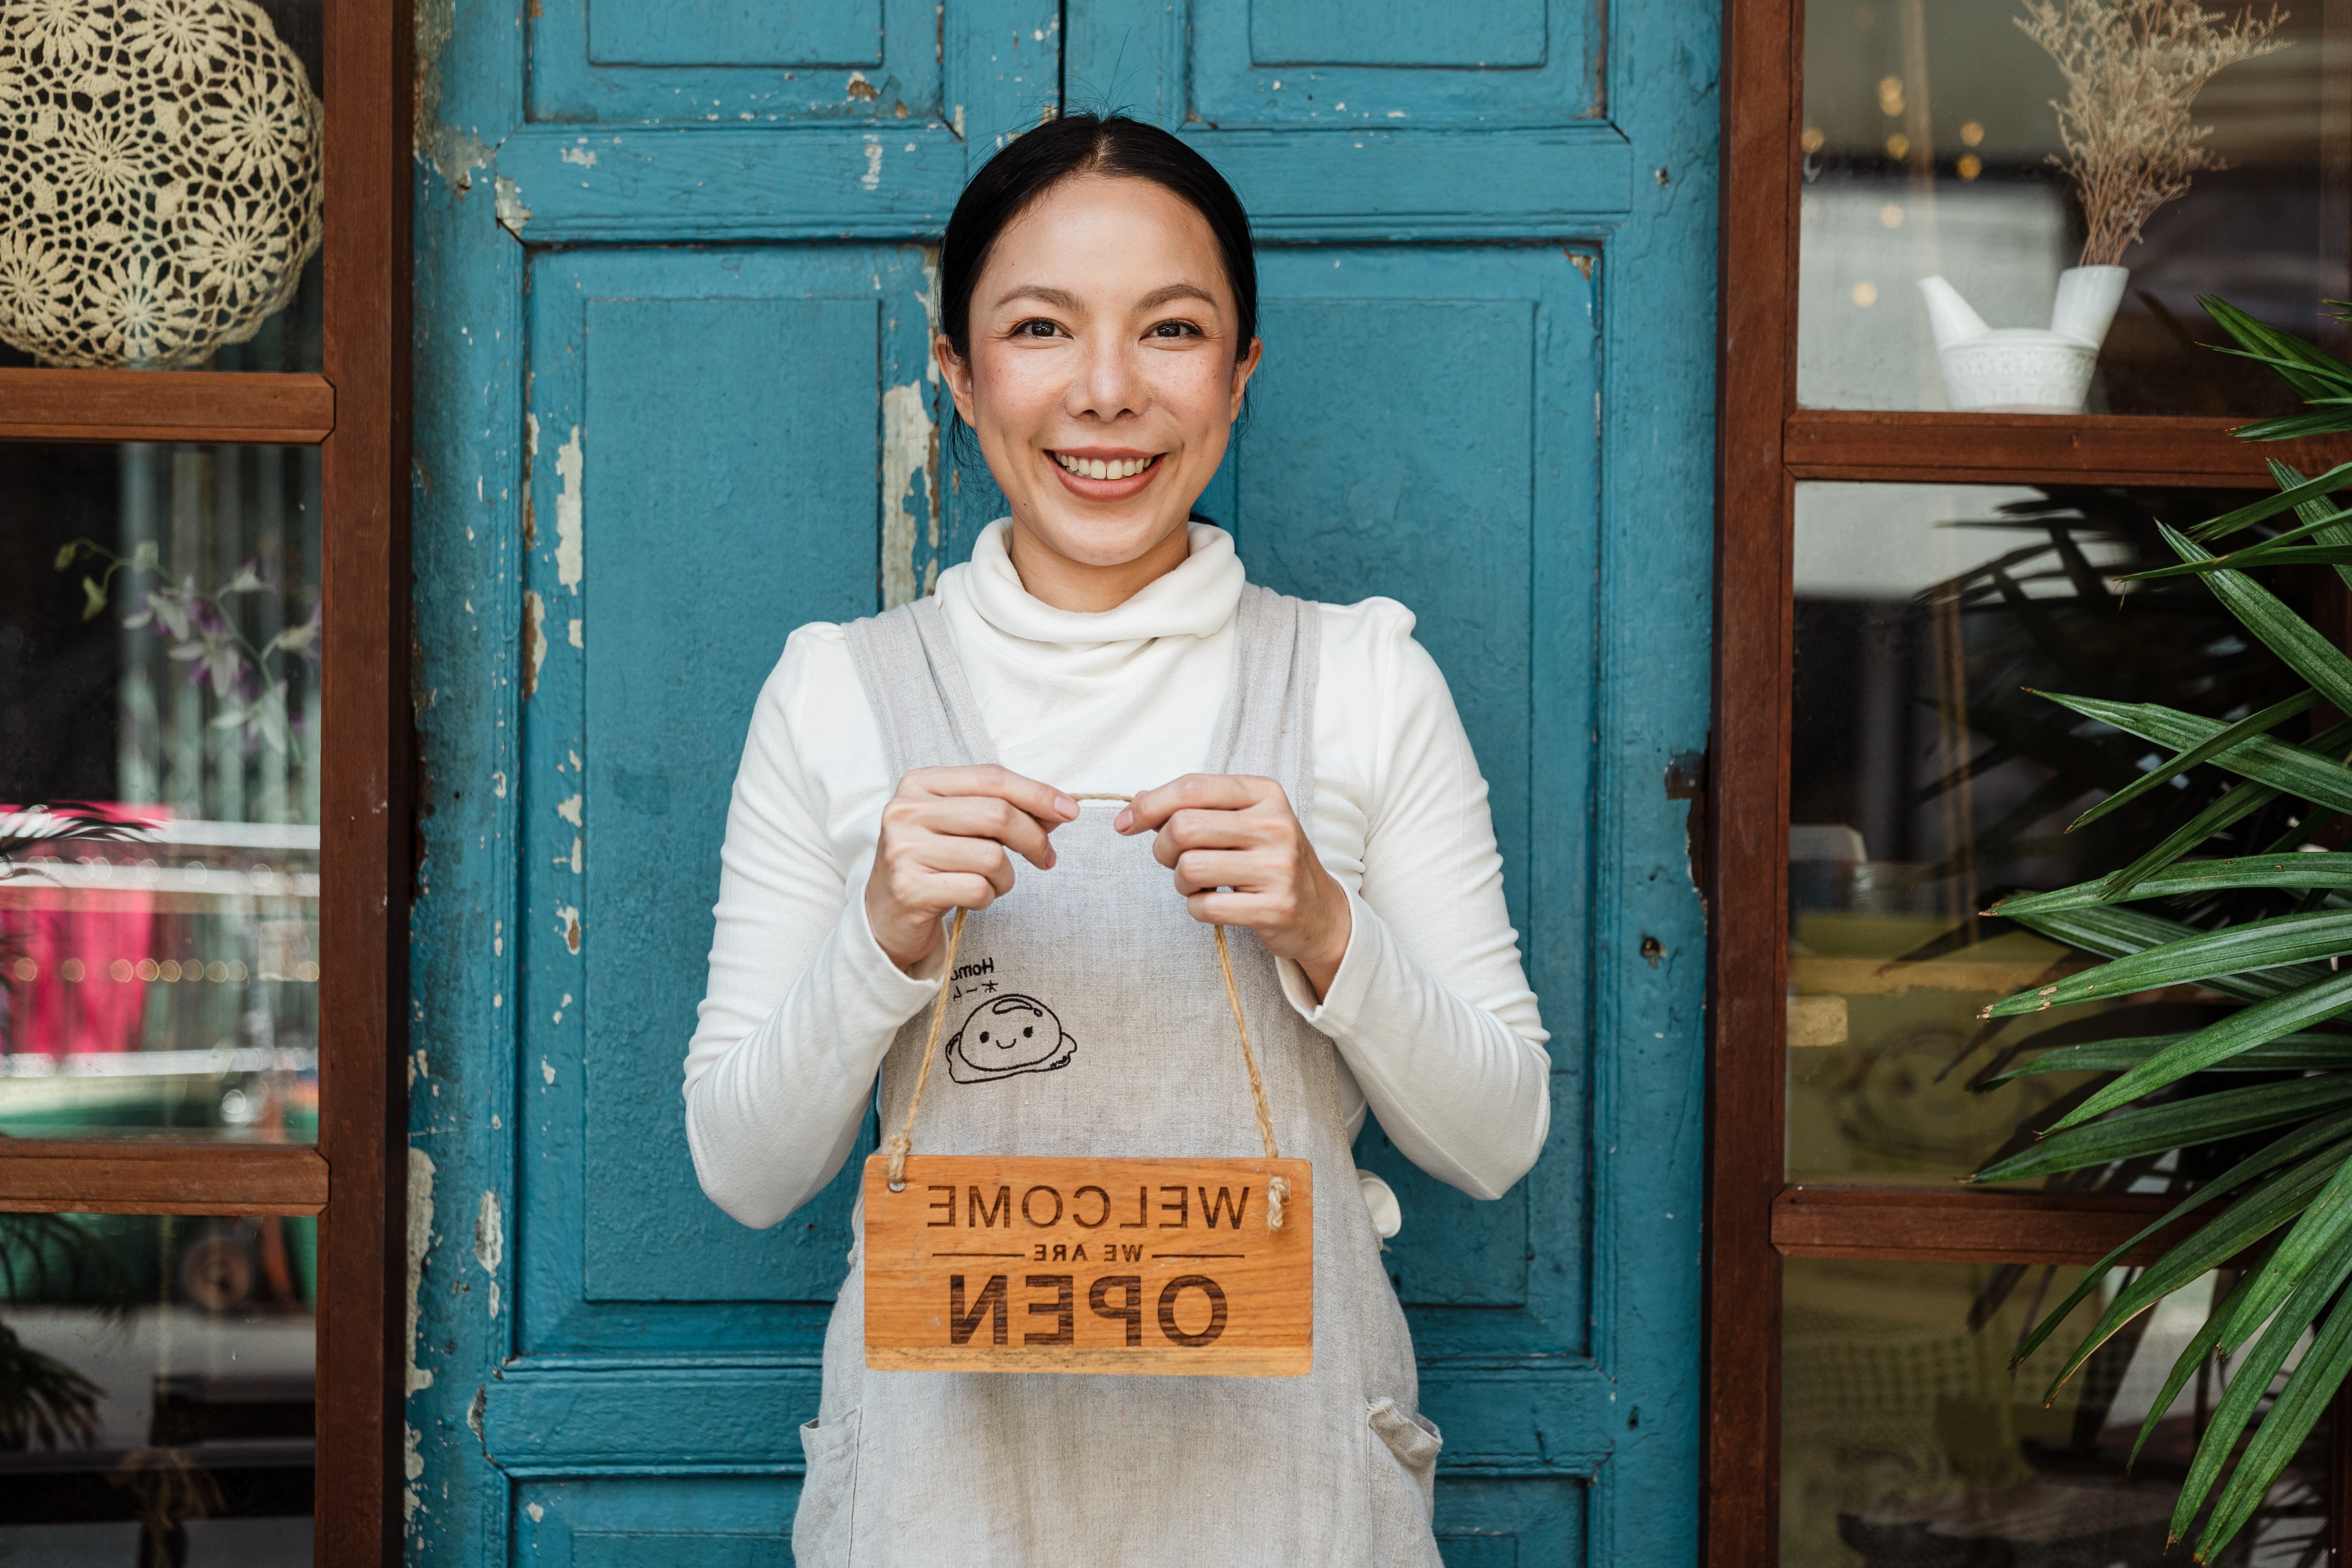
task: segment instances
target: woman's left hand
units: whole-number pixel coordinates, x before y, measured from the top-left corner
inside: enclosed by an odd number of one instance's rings
[[[1176,886],[1197,921],[1252,929],[1270,952],[1298,963],[1319,998],[1326,993],[1349,944],[1352,921],[1345,892],[1323,867],[1280,784],[1268,778],[1234,775],[1190,774],[1139,795],[1114,820],[1121,835],[1155,831],[1154,858],[1175,872]]]

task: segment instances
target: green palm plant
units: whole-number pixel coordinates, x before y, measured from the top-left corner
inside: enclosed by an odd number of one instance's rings
[[[2101,961],[1995,1003],[1983,1015],[1991,1021],[2190,984],[2240,1004],[2197,1029],[2054,1047],[1983,1085],[2045,1072],[2110,1074],[2025,1143],[1974,1173],[1978,1183],[2092,1174],[2179,1152],[2211,1176],[2092,1269],[2020,1342],[2017,1362],[2035,1350],[2144,1242],[2210,1204],[2219,1207],[2146,1268],[2127,1275],[2060,1373],[2052,1394],[2162,1299],[2215,1269],[2243,1265],[2175,1363],[2138,1435],[2134,1458],[2211,1354],[2241,1358],[2200,1437],[2169,1526],[2202,1563],[2221,1552],[2252,1521],[2352,1369],[2352,854],[2310,845],[2332,817],[2352,816],[2352,720],[2296,741],[2278,732],[2320,707],[2352,715],[2352,659],[2249,573],[2272,567],[2330,567],[2352,586],[2351,463],[2313,478],[2273,461],[2276,493],[2186,530],[2158,525],[2179,563],[2136,574],[2133,581],[2193,576],[2304,688],[2231,723],[2162,705],[2042,693],[2072,712],[2172,754],[2076,819],[2085,826],[2202,767],[2228,781],[2200,810],[2118,870],[2074,887],[2004,898],[1990,911]],[[2201,301],[2246,356],[2273,369],[2306,400],[2312,411],[2242,428],[2245,439],[2277,439],[2352,430],[2352,365],[2211,299]],[[2284,805],[2295,812],[2288,832],[2258,847],[2236,837],[2252,815]],[[2189,858],[2219,837],[2239,852],[2221,858]],[[2308,1332],[2312,1342],[2280,1384],[2290,1353]]]

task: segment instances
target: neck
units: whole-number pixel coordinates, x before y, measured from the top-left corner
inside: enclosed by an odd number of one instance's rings
[[[1082,562],[1055,551],[1023,526],[1016,516],[1006,542],[1008,555],[1026,594],[1053,608],[1077,613],[1100,614],[1117,608],[1150,583],[1182,565],[1190,555],[1190,528],[1181,524],[1133,560],[1104,565]]]

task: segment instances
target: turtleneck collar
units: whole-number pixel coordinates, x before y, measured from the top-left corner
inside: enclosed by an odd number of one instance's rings
[[[1210,637],[1232,622],[1246,574],[1228,534],[1211,524],[1189,524],[1190,554],[1183,563],[1150,583],[1116,608],[1096,614],[1058,609],[1034,597],[1024,589],[1007,552],[1010,519],[1000,519],[986,527],[975,542],[969,563],[942,574],[940,588],[960,593],[978,616],[999,634],[1025,642],[1069,647],[1141,642],[1170,637]]]

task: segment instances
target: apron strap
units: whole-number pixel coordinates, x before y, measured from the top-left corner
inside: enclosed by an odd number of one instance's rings
[[[953,974],[955,959],[969,910],[959,908],[950,925],[940,984],[920,1067],[901,1128],[891,1138],[888,1148],[887,1184],[892,1193],[904,1190],[905,1166],[912,1148],[912,1133],[935,1059],[950,997],[946,976]],[[1265,1091],[1234,973],[1225,927],[1213,927],[1217,955],[1247,1070],[1255,1118],[1266,1158],[1271,1162],[1279,1158]],[[1267,1181],[1267,1229],[1282,1229],[1289,1185],[1286,1177],[1275,1173]],[[1131,802],[1131,795],[1080,794],[1074,799]]]

